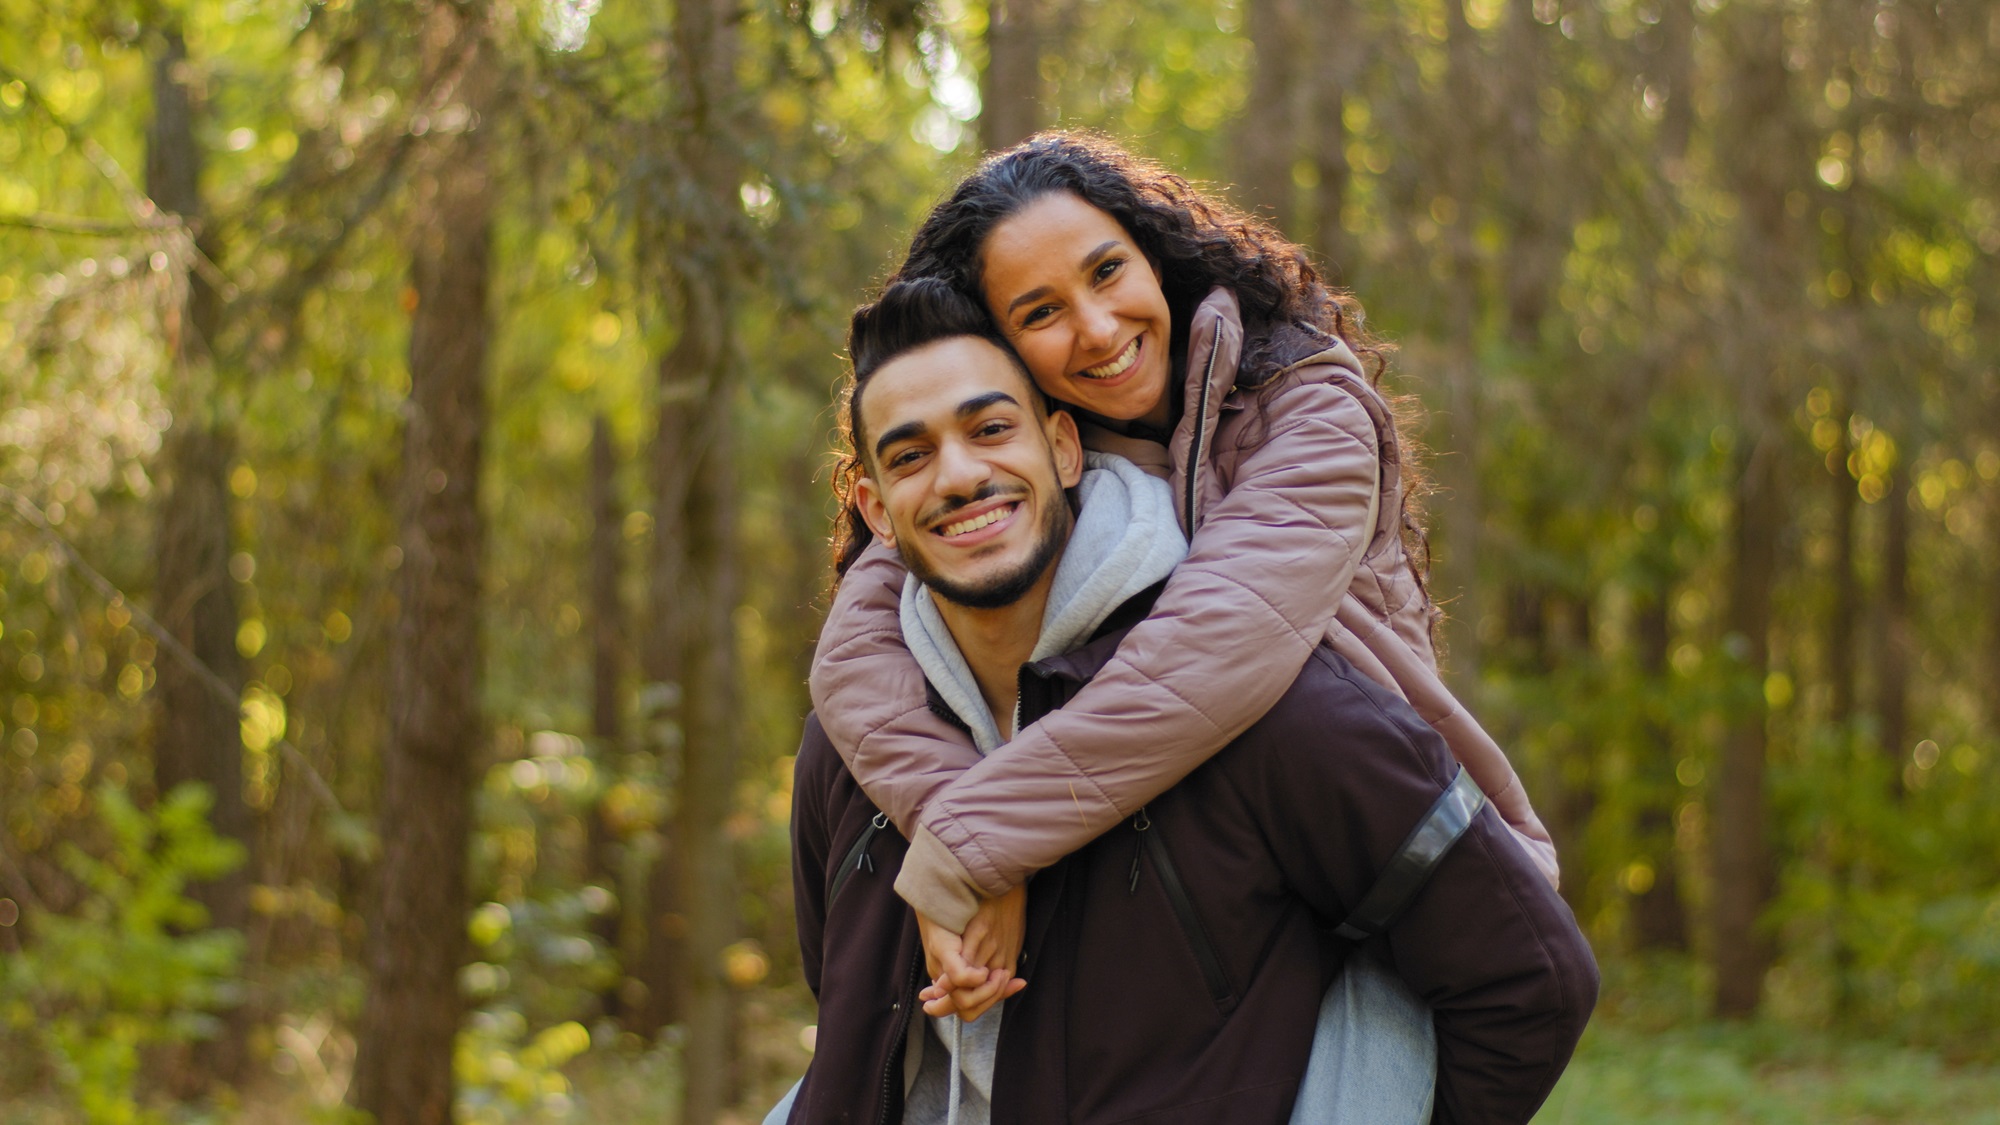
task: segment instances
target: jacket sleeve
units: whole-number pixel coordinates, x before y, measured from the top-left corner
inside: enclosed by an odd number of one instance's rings
[[[963,877],[955,912],[925,912],[949,926],[971,916],[975,893],[999,894],[1084,844],[1179,781],[1264,714],[1288,687],[1326,632],[1370,537],[1367,519],[1379,475],[1374,428],[1362,406],[1343,388],[1311,381],[1276,389],[1252,407],[1261,414],[1225,495],[1208,508],[1186,559],[1172,575],[1149,617],[1127,634],[1112,661],[1066,706],[1027,728],[928,800],[898,887],[911,902],[920,887],[932,901],[946,897],[953,877]]]
[[[831,826],[826,813],[831,780],[826,776],[834,754],[816,717],[809,715],[794,770],[792,820],[792,870],[796,925],[805,980],[815,996],[819,996],[823,962],[827,877],[831,856]]]
[[[899,609],[905,570],[895,552],[878,542],[870,545],[842,578],[818,642],[809,681],[814,708],[825,733],[869,798],[909,837],[914,835],[919,813],[935,792],[980,759],[968,735],[937,716],[928,706],[924,676],[902,638]]]
[[[1565,904],[1491,808],[1484,808],[1386,936],[1397,973],[1432,1007],[1438,1043],[1437,1123],[1498,1125],[1529,1122],[1565,1068],[1595,1003],[1599,981],[1594,957]],[[1243,791],[1289,884],[1326,919],[1338,920],[1356,903],[1457,770],[1440,735],[1363,675],[1321,651],[1305,677],[1316,697],[1333,688],[1344,701],[1336,712],[1339,738],[1326,738],[1327,708],[1281,706],[1252,737],[1275,750],[1254,760]]]

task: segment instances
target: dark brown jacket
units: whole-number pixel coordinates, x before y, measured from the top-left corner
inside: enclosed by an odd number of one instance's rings
[[[1031,881],[1022,974],[1030,985],[1006,1004],[995,1074],[994,1125],[1203,1122],[1282,1125],[1303,1074],[1321,995],[1345,959],[1346,946],[1328,935],[1458,770],[1441,737],[1398,697],[1322,646],[1266,717],[1169,792]],[[1487,807],[1386,937],[1394,966],[1435,1012],[1439,1054],[1437,1123],[1528,1122],[1563,1070],[1596,1000],[1597,967],[1571,913]],[[817,1049],[790,1121],[795,1123],[900,1121],[903,1043],[923,973],[914,917],[891,887],[907,844],[856,785],[815,719],[809,719],[795,778],[793,834],[797,917],[808,982],[821,1002]],[[1110,659],[1121,637],[1151,604],[1145,597],[1125,606],[1085,648],[1022,669],[1022,723],[1060,707]]]

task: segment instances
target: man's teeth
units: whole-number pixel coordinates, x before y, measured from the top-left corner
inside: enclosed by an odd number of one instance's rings
[[[1014,509],[1012,505],[992,509],[981,515],[962,521],[946,525],[940,530],[945,537],[953,537],[977,530],[990,525],[1010,514]]]
[[[1123,373],[1132,366],[1136,359],[1139,347],[1139,338],[1135,337],[1118,357],[1109,363],[1097,367],[1085,369],[1080,373],[1087,377],[1100,379],[1113,377]]]

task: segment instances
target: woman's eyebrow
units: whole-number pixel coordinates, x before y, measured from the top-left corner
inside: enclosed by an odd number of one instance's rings
[[[1083,258],[1079,268],[1087,270],[1111,251],[1121,245],[1120,239],[1108,240],[1087,253]]]

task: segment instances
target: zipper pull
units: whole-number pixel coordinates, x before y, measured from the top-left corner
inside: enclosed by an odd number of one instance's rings
[[[1142,834],[1152,826],[1146,810],[1143,806],[1132,820],[1135,833],[1135,842],[1128,883],[1128,895],[1135,894],[1140,872]]]
[[[864,868],[871,874],[875,873],[876,869],[865,842],[862,851],[856,863],[857,872]],[[886,828],[889,822],[885,813],[878,812],[871,821],[870,839],[873,834]]]

